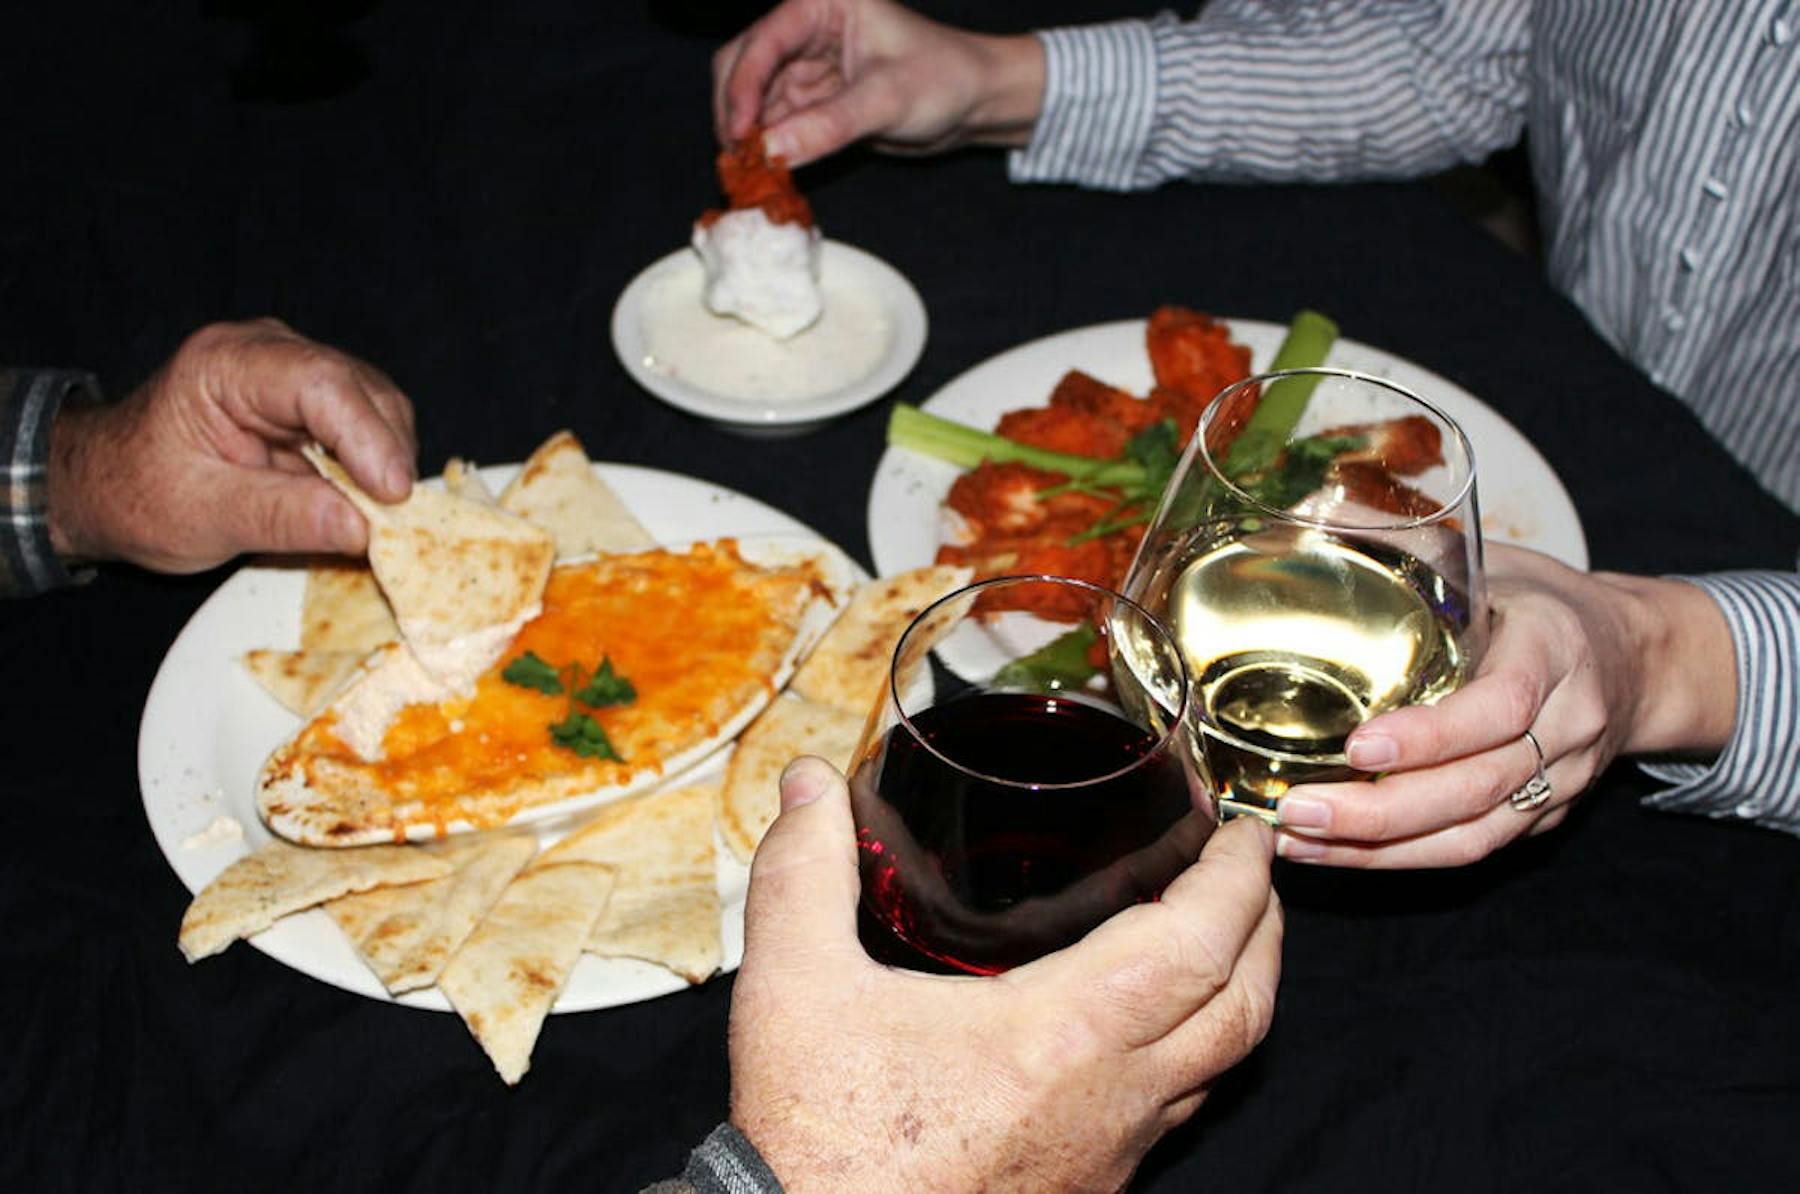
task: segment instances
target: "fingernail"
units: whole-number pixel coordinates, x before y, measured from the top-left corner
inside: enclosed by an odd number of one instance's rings
[[[1315,829],[1328,829],[1331,821],[1332,809],[1329,804],[1313,799],[1297,798],[1290,795],[1283,798],[1277,804],[1278,823],[1282,826]]]
[[[1398,758],[1397,746],[1391,738],[1376,733],[1352,738],[1346,749],[1347,760],[1351,766],[1363,771],[1376,771],[1392,765]]]
[[[1282,833],[1277,836],[1276,851],[1279,857],[1290,861],[1301,862],[1317,861],[1325,856],[1327,848],[1324,844],[1302,837],[1286,833]]]
[[[785,131],[764,131],[763,138],[765,154],[769,157],[791,158],[795,150],[792,135]]]
[[[805,757],[792,760],[784,769],[779,781],[783,807],[789,808],[798,807],[814,802],[825,793],[827,777],[812,759]]]

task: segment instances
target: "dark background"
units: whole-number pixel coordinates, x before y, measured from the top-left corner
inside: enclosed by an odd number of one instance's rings
[[[15,5],[0,22],[0,361],[91,368],[111,393],[126,393],[204,321],[270,314],[383,365],[418,404],[424,474],[455,453],[488,463],[520,459],[556,427],[575,429],[595,457],[677,470],[749,492],[806,521],[868,563],[864,505],[889,403],[884,400],[802,438],[750,441],[673,411],[634,387],[614,358],[606,330],[613,300],[638,269],[684,242],[691,217],[714,200],[707,60],[755,5],[588,3],[240,3]],[[0,1016],[12,1055],[0,1075],[0,1187],[23,1190],[630,1189],[669,1173],[725,1111],[728,978],[639,1006],[550,1019],[522,1085],[506,1090],[455,1018],[379,1003],[315,983],[244,945],[190,969],[173,945],[187,894],[151,840],[137,791],[136,726],[151,679],[173,636],[226,573],[172,580],[110,567],[86,589],[0,607]],[[1138,1186],[1158,1190],[1790,1190],[1800,1187],[1792,1130],[1800,1110],[1800,846],[1779,834],[1640,811],[1649,780],[1619,765],[1559,831],[1454,874],[1362,875],[1284,868],[1277,879],[1290,914],[1283,989],[1271,1037],[1145,1165]],[[927,354],[893,398],[916,402],[987,355],[1041,335],[1178,302],[1225,314],[1283,321],[1300,305],[1332,312],[1350,336],[1411,358],[1486,399],[1538,444],[1577,501],[1597,567],[1659,572],[1794,564],[1800,526],[1545,287],[1533,259],[1496,242],[1437,187],[1415,184],[1279,189],[1174,186],[1135,197],[1009,185],[993,153],[905,161],[853,150],[800,176],[826,234],[872,251],[910,275],[932,317]],[[928,5],[928,11],[994,29],[1151,10],[1151,5]]]

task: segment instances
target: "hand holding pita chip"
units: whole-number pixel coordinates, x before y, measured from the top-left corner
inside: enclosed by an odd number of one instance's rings
[[[993,978],[942,977],[888,969],[869,959],[857,940],[859,884],[853,823],[844,778],[818,759],[799,760],[782,775],[782,811],[757,852],[749,890],[744,961],[734,988],[731,1016],[732,1118],[788,1188],[1119,1188],[1157,1138],[1196,1111],[1214,1078],[1248,1054],[1269,1026],[1279,965],[1281,913],[1269,879],[1271,831],[1247,817],[1214,833],[1200,860],[1169,887],[1160,902],[1130,907],[1069,948]],[[871,1141],[905,1141],[904,1147],[869,1146]]]
[[[400,501],[410,492],[416,448],[412,406],[391,380],[372,366],[268,320],[207,326],[191,336],[159,371],[121,403],[63,406],[52,425],[48,486],[49,537],[58,555],[69,561],[121,559],[163,572],[199,572],[247,551],[360,553],[366,542],[365,526],[352,507],[304,463],[299,450],[313,440],[324,443],[368,491],[383,501]]]

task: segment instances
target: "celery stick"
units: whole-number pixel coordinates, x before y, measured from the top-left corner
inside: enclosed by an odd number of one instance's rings
[[[1224,468],[1229,476],[1236,477],[1265,470],[1280,456],[1319,379],[1315,377],[1289,378],[1266,386],[1256,409],[1229,449]],[[1333,321],[1317,312],[1303,309],[1294,315],[1285,338],[1272,361],[1269,371],[1316,367],[1324,362],[1339,332]]]
[[[1090,485],[1113,486],[1125,483],[1142,475],[1142,465],[1134,461],[1111,461],[1042,449],[932,415],[908,404],[896,403],[889,417],[888,443],[937,458],[967,470],[986,460],[1020,463],[1069,476]]]

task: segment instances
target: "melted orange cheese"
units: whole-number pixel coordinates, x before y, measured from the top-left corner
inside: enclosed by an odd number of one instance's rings
[[[422,806],[425,820],[447,821],[468,814],[467,798],[500,798],[493,811],[508,815],[546,785],[560,795],[615,785],[709,738],[749,701],[772,694],[772,680],[795,634],[800,598],[812,581],[797,572],[768,572],[743,562],[729,540],[679,553],[654,551],[556,568],[548,578],[541,614],[524,626],[498,662],[478,679],[472,697],[403,708],[386,730],[380,760],[362,761],[332,730],[329,715],[313,723],[296,744],[303,758],[328,761],[332,772],[356,774],[364,787]],[[528,651],[559,670],[575,662],[590,676],[606,658],[636,689],[634,702],[596,709],[506,682],[500,672]],[[624,762],[583,757],[554,743],[548,729],[575,708],[598,721]]]

